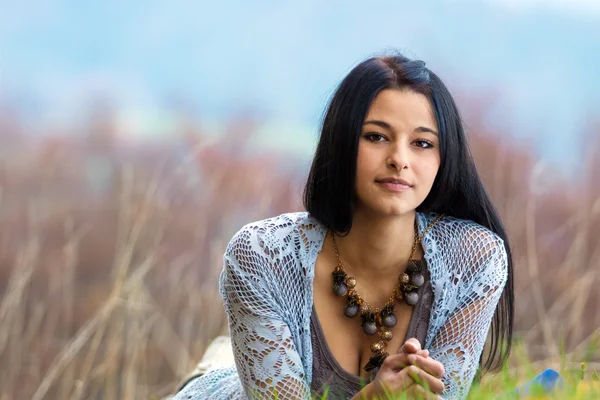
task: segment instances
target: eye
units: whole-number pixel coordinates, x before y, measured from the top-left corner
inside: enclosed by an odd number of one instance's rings
[[[417,141],[413,142],[416,146],[425,149],[432,148],[434,147],[432,143],[426,140],[415,140]]]
[[[366,139],[371,142],[380,142],[386,140],[386,138],[382,135],[378,133],[369,133],[365,135],[364,134],[365,139]]]

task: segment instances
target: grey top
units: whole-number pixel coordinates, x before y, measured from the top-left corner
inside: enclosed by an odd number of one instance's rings
[[[328,386],[329,388],[327,399],[349,399],[361,390],[369,382],[364,378],[350,373],[343,369],[332,354],[323,334],[322,328],[313,304],[311,319],[311,336],[313,360],[311,391],[321,397]],[[421,261],[421,270],[424,271],[425,284],[418,289],[419,299],[412,314],[405,339],[416,338],[423,346],[426,338],[433,299],[433,293],[430,280],[430,276],[424,261]]]

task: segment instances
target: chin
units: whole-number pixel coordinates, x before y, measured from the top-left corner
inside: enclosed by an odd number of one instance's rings
[[[395,202],[392,204],[383,204],[379,203],[377,204],[365,205],[366,209],[370,210],[370,213],[383,217],[395,217],[405,215],[414,212],[416,208],[416,205],[399,203],[400,202]]]

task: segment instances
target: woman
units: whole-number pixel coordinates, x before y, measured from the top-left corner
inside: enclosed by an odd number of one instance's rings
[[[236,366],[215,369],[191,381],[175,399],[233,398],[302,399],[327,392],[329,398],[372,398],[380,395],[406,393],[409,398],[463,399],[467,394],[479,366],[485,371],[502,365],[509,355],[513,322],[513,291],[511,254],[504,228],[478,176],[455,103],[442,81],[421,62],[396,55],[371,58],[357,65],[340,84],[328,107],[306,187],[304,201],[307,212],[286,214],[246,225],[233,238],[226,249],[220,287],[228,318]],[[482,353],[489,332],[489,351]]]

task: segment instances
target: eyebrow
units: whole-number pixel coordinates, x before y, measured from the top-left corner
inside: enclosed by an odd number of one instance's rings
[[[392,130],[392,129],[391,125],[384,121],[378,120],[367,120],[369,121],[365,121],[363,125],[372,124],[379,126],[385,129]],[[415,128],[414,132],[419,132],[423,133],[428,132],[433,134],[437,136],[439,136],[438,132],[429,128],[421,126]]]

